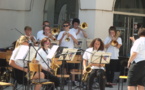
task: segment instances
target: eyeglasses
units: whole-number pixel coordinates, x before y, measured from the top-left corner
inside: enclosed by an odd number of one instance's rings
[[[63,27],[68,27],[70,25],[63,25]]]

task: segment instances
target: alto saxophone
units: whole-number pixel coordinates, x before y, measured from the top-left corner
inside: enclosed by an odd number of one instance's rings
[[[57,71],[59,67],[59,65],[54,62],[54,57],[50,67],[52,70],[52,74],[56,76],[57,75]]]
[[[83,82],[87,81],[89,73],[92,71],[91,65],[88,65],[85,70],[87,71],[83,74],[82,79]]]

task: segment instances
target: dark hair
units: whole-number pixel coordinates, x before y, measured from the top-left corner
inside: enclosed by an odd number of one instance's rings
[[[42,25],[45,25],[45,23],[49,23],[49,21],[43,21]]]
[[[91,42],[90,47],[94,47],[94,43],[97,41],[101,42],[100,43],[100,46],[98,50],[104,50],[104,45],[103,41],[99,38],[96,38]]]
[[[110,26],[109,30],[109,34],[110,36],[110,31],[114,31],[116,36],[117,32],[117,31],[115,26]]]
[[[139,38],[141,36],[145,36],[145,28],[140,28],[138,32]]]
[[[70,22],[68,21],[66,21],[62,24],[65,25],[63,24],[68,24],[70,27]]]
[[[33,29],[29,26],[25,26],[24,29],[25,30],[30,29],[31,30]]]
[[[41,42],[41,48],[44,48],[44,43],[48,41],[48,39],[50,43],[51,42],[49,38],[47,37],[46,37],[42,39]]]
[[[78,18],[74,18],[72,22],[72,26],[75,22],[79,24],[80,24],[80,20]]]

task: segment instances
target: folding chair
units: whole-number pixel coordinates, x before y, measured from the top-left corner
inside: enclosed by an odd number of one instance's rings
[[[32,85],[34,85],[41,84],[43,87],[43,89],[46,88],[47,85],[51,85],[53,89],[54,87],[55,89],[55,87],[54,83],[49,81],[46,79],[40,79],[41,65],[36,63],[29,63],[29,69],[31,73],[30,80]],[[37,72],[39,73],[39,78],[37,79],[32,79],[36,71]]]

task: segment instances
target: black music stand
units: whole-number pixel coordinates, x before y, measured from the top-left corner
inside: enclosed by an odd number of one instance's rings
[[[62,54],[60,54],[59,59],[59,61],[62,61],[61,74],[61,85],[62,83],[60,90],[64,90],[64,69],[63,71],[64,67],[64,63],[65,65],[66,61],[70,61],[73,60],[75,55],[77,51],[77,49],[74,49],[64,48]]]

